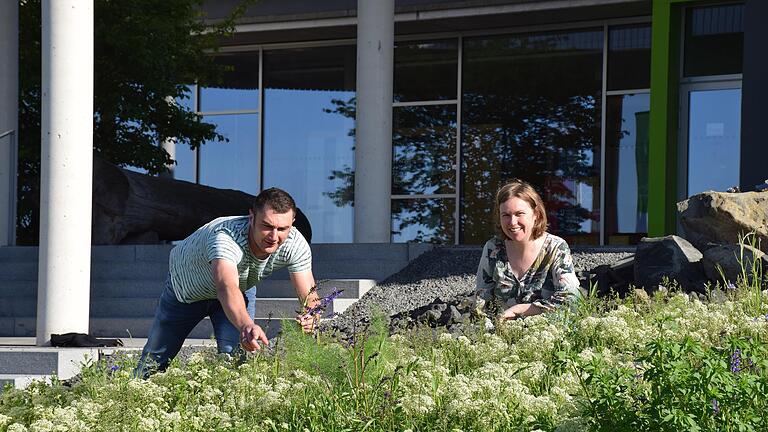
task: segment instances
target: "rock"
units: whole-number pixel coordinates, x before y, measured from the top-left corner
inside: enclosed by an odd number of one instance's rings
[[[721,245],[712,247],[703,252],[702,265],[707,278],[714,282],[718,281],[722,283],[725,281],[730,282],[735,284],[742,273],[742,262],[748,278],[751,275],[752,269],[756,260],[763,260],[762,269],[768,269],[768,256],[761,251],[748,245],[744,245],[743,248],[739,245]],[[718,269],[718,264],[722,270],[722,275]],[[751,278],[747,280],[751,283]]]
[[[635,284],[639,287],[643,287],[648,291],[653,290],[663,281],[664,277],[677,281],[683,290],[703,292],[705,288],[705,277],[701,262],[704,255],[684,239],[674,235],[664,237],[652,238],[643,238],[637,248],[634,261],[635,265],[634,276]]]
[[[633,254],[617,261],[612,264],[606,264],[600,265],[589,271],[589,282],[585,288],[590,289],[590,284],[597,284],[597,295],[602,296],[608,295],[615,293],[623,297],[628,294],[630,285],[634,284],[634,272],[635,260]]]
[[[634,289],[633,291],[635,300],[644,304],[646,304],[650,303],[650,298],[648,294],[645,290],[641,289]]]
[[[762,192],[729,193],[715,192],[711,191],[698,194],[678,203],[677,207],[680,217],[680,222],[684,231],[683,236],[694,245],[704,251],[710,244],[738,244],[739,236],[751,232],[755,232],[762,251],[768,253],[768,193]]]
[[[157,243],[163,241],[182,240],[197,229],[217,217],[247,215],[254,196],[240,191],[215,188],[174,179],[147,175],[120,168],[98,157],[93,157],[93,172],[92,245]],[[311,225],[301,210],[297,208],[295,227],[311,242]]]

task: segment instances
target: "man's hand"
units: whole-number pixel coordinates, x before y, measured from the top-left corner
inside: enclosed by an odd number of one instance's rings
[[[320,316],[319,314],[303,314],[305,315],[300,315],[296,317],[296,321],[300,324],[304,333],[311,333],[314,329],[316,325],[319,320]]]
[[[242,327],[240,336],[241,340],[241,346],[246,350],[250,352],[261,349],[259,342],[263,343],[265,345],[269,345],[269,342],[264,332],[261,327],[253,323],[251,324],[247,324]]]

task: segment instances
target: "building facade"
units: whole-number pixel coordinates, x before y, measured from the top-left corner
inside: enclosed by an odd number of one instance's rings
[[[732,1],[522,0],[396,0],[390,13],[373,11],[366,27],[358,26],[358,9],[366,0],[293,1],[263,0],[247,10],[233,37],[224,41],[215,61],[228,66],[224,81],[216,87],[190,86],[192,98],[181,101],[217,127],[230,141],[204,145],[198,150],[175,147],[175,178],[253,193],[273,185],[290,191],[312,223],[315,243],[430,241],[443,244],[482,244],[494,229],[491,214],[494,190],[506,179],[522,177],[542,192],[550,218],[550,230],[576,244],[635,244],[642,236],[675,233],[675,202],[705,190],[724,190],[735,185],[749,191],[768,176],[765,163],[768,149],[760,129],[765,108],[767,66],[761,41],[768,40],[766,4],[760,0]],[[392,34],[392,57],[380,67],[392,69],[391,80],[371,80],[371,72],[361,72],[361,42],[377,24]],[[359,116],[372,105],[360,106],[362,92],[391,86],[390,115],[379,123],[391,139],[382,144],[360,130]],[[237,1],[206,1],[204,11],[211,22],[227,16]],[[360,169],[361,154],[382,148],[385,157]],[[364,232],[382,223],[388,224],[384,235],[366,236]],[[364,189],[363,182],[384,187]],[[376,170],[385,172],[360,180]]]
[[[750,18],[766,14],[761,2],[593,1],[556,2],[552,1],[396,1],[394,15],[394,34],[391,161],[390,193],[375,198],[389,203],[390,242],[421,241],[449,244],[481,244],[492,230],[491,212],[493,192],[502,180],[515,177],[531,181],[543,195],[551,218],[550,229],[577,244],[633,244],[643,236],[675,232],[674,203],[695,193],[738,186],[750,191],[768,175],[754,157],[766,159],[766,146],[751,132],[747,109],[765,112],[765,108],[742,98],[749,73],[759,76],[765,67],[757,41],[765,34],[758,21],[750,26]],[[283,187],[295,196],[311,220],[318,242],[354,242],[356,132],[356,2],[261,2],[249,10],[232,39],[226,41],[216,60],[232,67],[221,87],[195,89],[191,107],[229,136],[231,142],[202,147],[198,152],[178,148],[176,177],[214,186],[238,188],[252,193],[269,186]],[[229,10],[225,2],[210,2],[205,11],[213,21]],[[764,94],[765,84],[753,80],[749,89]]]

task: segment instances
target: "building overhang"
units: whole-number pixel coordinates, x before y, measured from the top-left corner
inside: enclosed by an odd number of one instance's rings
[[[396,2],[395,19],[395,37],[405,37],[418,34],[446,34],[501,31],[512,28],[542,27],[605,20],[650,16],[652,3],[646,0],[606,0],[466,1],[404,0]],[[293,1],[263,0],[256,5],[249,8],[237,24],[235,34],[223,42],[224,45],[260,45],[346,39],[355,39],[357,29],[356,0],[310,1]],[[237,3],[233,0],[204,3],[203,10],[209,22],[221,21]]]

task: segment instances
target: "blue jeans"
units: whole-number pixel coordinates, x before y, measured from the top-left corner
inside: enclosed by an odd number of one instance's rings
[[[153,324],[134,375],[147,378],[151,372],[165,370],[170,362],[178,353],[185,339],[196,325],[207,316],[210,317],[219,352],[232,354],[235,350],[240,350],[240,332],[228,319],[218,299],[204,300],[191,303],[183,303],[178,300],[172,287],[169,274],[167,279],[157,307]],[[244,298],[247,306],[249,300],[244,293]]]

